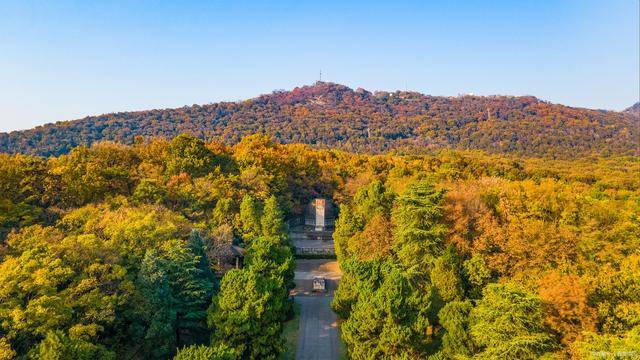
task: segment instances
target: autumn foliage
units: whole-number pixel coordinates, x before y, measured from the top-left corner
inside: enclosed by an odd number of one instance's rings
[[[264,134],[238,138],[234,146],[182,134],[172,139],[145,138],[128,145],[106,141],[67,149],[66,154],[46,158],[34,155],[0,154],[0,358],[172,358],[276,358],[283,349],[282,323],[293,314],[288,292],[292,285],[294,263],[285,221],[300,214],[312,198],[331,197],[340,206],[334,239],[343,276],[332,306],[341,319],[341,333],[351,358],[450,358],[533,359],[543,357],[588,359],[594,352],[639,352],[640,326],[640,163],[633,155],[558,160],[474,151],[441,150],[424,154],[366,154],[316,148],[300,144],[283,145]],[[283,109],[311,117],[318,112],[303,112],[311,93],[318,97],[312,105],[348,119],[339,106],[388,102],[383,108],[408,117],[437,108],[433,102],[427,110],[418,100],[410,106],[392,98],[322,83],[316,87],[268,95],[244,104],[227,104],[223,106]],[[246,251],[244,269],[233,269],[231,244]],[[527,99],[519,106],[525,114],[556,106]],[[374,115],[363,113],[347,121]],[[446,101],[485,101],[463,98]],[[237,116],[220,110],[219,116]]]
[[[572,159],[593,156],[638,155],[638,126],[640,117],[631,111],[619,112],[574,108],[546,102],[531,96],[476,96],[440,97],[405,91],[385,92],[371,92],[361,89],[354,90],[339,84],[318,82],[314,85],[298,87],[290,91],[277,91],[248,100],[189,106],[173,109],[112,113],[38,127],[34,129],[0,134],[0,152],[37,154],[48,156],[68,153],[76,146],[107,140],[131,144],[139,138],[159,137],[172,138],[186,132],[204,139],[218,139],[227,144],[236,144],[242,137],[257,133],[265,133],[282,143],[303,143],[322,148],[335,148],[353,152],[381,153],[391,151],[422,153],[445,148],[471,150],[475,149],[493,153],[508,153],[526,156]]]

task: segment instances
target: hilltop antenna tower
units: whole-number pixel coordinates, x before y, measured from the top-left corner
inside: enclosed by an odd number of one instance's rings
[[[320,69],[319,74],[319,82],[322,82],[322,72]]]

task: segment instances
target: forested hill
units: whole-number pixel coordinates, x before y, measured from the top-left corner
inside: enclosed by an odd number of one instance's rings
[[[173,137],[184,132],[205,138],[220,138],[229,143],[236,143],[242,136],[263,131],[284,143],[305,143],[320,147],[331,147],[360,152],[381,152],[391,150],[422,151],[441,148],[478,149],[496,153],[514,153],[519,155],[567,158],[601,155],[637,154],[638,116],[630,112],[617,112],[568,107],[542,101],[534,97],[481,96],[436,97],[413,92],[371,92],[360,89],[354,90],[338,84],[319,82],[312,86],[306,86],[288,91],[279,91],[241,102],[225,102],[172,109],[114,113],[42,126],[30,130],[0,133],[0,152],[57,155],[68,152],[75,146],[102,140],[114,140],[131,144],[137,136],[147,137],[156,136]]]

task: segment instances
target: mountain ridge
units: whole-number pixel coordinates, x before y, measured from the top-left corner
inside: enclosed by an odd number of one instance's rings
[[[360,152],[383,152],[393,150],[413,152],[444,148],[481,150],[496,153],[510,153],[533,156],[570,158],[595,155],[637,155],[638,119],[633,113],[577,108],[547,102],[532,96],[486,96],[466,95],[455,97],[434,96],[408,91],[369,91],[326,82],[318,82],[312,85],[297,87],[289,91],[280,90],[235,102],[222,102],[173,108],[111,113],[38,126],[32,129],[0,133],[0,152],[36,154],[46,156],[63,154],[78,146],[104,140],[132,143],[136,137],[173,137],[184,131],[204,138],[217,138],[231,144],[251,133],[264,132],[284,143],[296,142]]]
[[[624,110],[623,111],[623,112],[628,113],[635,114],[636,116],[640,116],[640,101],[636,102],[636,103],[629,107]]]

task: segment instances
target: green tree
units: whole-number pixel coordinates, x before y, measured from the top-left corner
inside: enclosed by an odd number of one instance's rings
[[[21,356],[29,352],[52,330],[68,331],[73,340],[80,339],[92,343],[99,340],[101,336],[117,327],[117,315],[121,305],[130,299],[132,287],[125,268],[118,264],[119,258],[113,249],[106,247],[94,234],[72,235],[64,238],[59,230],[51,227],[31,226],[9,237],[8,242],[11,255],[5,257],[0,265],[0,331],[10,339],[13,349]]]
[[[242,232],[242,237],[246,243],[250,243],[253,239],[257,237],[262,233],[261,224],[261,216],[262,210],[258,201],[250,195],[245,195],[240,206],[240,216]]]
[[[287,306],[287,300],[281,297],[278,282],[248,269],[232,269],[223,276],[219,293],[214,299],[209,312],[209,323],[213,328],[214,333],[213,342],[216,346],[225,345],[237,352],[241,358],[256,359],[275,359],[282,350],[284,345],[280,336],[282,329],[282,314]]]
[[[285,244],[288,242],[286,227],[284,221],[284,216],[278,204],[275,196],[272,196],[266,200],[264,206],[261,219],[261,225],[262,235],[268,238],[278,239]]]
[[[607,266],[600,267],[601,271],[596,278],[596,287],[591,295],[591,300],[597,303],[598,307],[597,311],[599,320],[599,325],[605,333],[622,334],[630,330],[635,327],[640,327],[640,254],[634,253],[622,260],[617,269]]]
[[[339,208],[339,215],[335,223],[335,230],[333,235],[336,254],[339,260],[344,262],[351,255],[348,251],[348,245],[351,238],[357,233],[362,230],[363,225],[353,213],[350,206],[342,203]]]
[[[190,234],[187,240],[187,246],[193,255],[197,256],[199,260],[197,267],[199,271],[199,277],[203,283],[210,283],[212,288],[215,278],[210,265],[206,251],[207,250],[204,243],[202,236],[198,230],[193,229]]]
[[[36,358],[44,360],[53,360],[72,359],[76,360],[111,359],[116,359],[115,354],[107,349],[103,346],[90,343],[81,339],[72,338],[66,335],[61,331],[49,331],[43,341],[38,345]]]
[[[342,336],[349,348],[349,355],[355,359],[370,358],[422,358],[426,356],[428,347],[432,340],[433,329],[429,320],[431,290],[420,287],[416,287],[416,283],[407,277],[402,270],[395,268],[384,276],[384,281],[376,291],[363,291],[352,309],[349,317],[342,325]]]
[[[460,262],[454,246],[448,246],[444,252],[435,260],[433,268],[430,274],[432,284],[436,287],[441,298],[446,302],[462,299],[463,292],[460,275]]]
[[[155,358],[166,358],[175,352],[176,344],[176,311],[174,307],[176,300],[173,296],[165,266],[155,250],[148,250],[144,257],[136,283],[137,297],[134,307],[135,319],[131,325],[130,332],[139,339],[140,349],[136,352],[146,354]]]
[[[216,165],[216,157],[205,145],[203,141],[191,135],[185,134],[181,134],[171,141],[169,152],[169,158],[166,165],[166,171],[169,176],[177,175],[182,173],[186,173],[193,177],[199,177],[204,176],[212,171]]]
[[[442,244],[446,228],[442,222],[442,214],[441,201],[445,192],[435,189],[430,182],[423,181],[412,184],[397,200],[395,210],[393,214],[393,219],[396,225],[394,249],[401,264],[407,269],[411,269],[427,274],[431,268],[435,259],[442,252]]]
[[[384,280],[384,273],[391,264],[388,262],[383,262],[379,259],[366,261],[360,261],[355,258],[348,258],[340,263],[343,274],[337,290],[335,291],[332,303],[332,307],[339,316],[344,319],[348,318],[354,305],[362,294],[370,294],[380,287],[380,285]]]
[[[234,221],[234,217],[237,212],[237,205],[235,205],[233,200],[229,198],[222,198],[217,201],[212,213],[212,221],[216,226],[220,226],[224,225],[231,226]]]
[[[361,218],[364,222],[368,222],[373,216],[380,215],[388,216],[389,215],[393,202],[395,194],[386,188],[382,182],[378,180],[375,180],[368,185],[360,188],[356,193],[353,200],[354,209],[354,213]]]
[[[493,279],[492,273],[487,264],[484,256],[480,254],[474,254],[471,258],[463,262],[463,272],[467,285],[469,296],[475,299],[481,297],[482,293],[482,289]]]
[[[273,239],[263,238],[258,238],[253,242],[246,252],[245,263],[248,269],[252,271],[260,274],[276,282],[277,286],[275,295],[283,299],[284,305],[281,310],[281,321],[285,321],[293,312],[293,306],[292,299],[289,298],[289,291],[294,288],[294,276],[295,262],[290,246],[276,244]]]
[[[171,240],[163,244],[160,255],[163,260],[175,302],[174,306],[176,313],[176,342],[179,347],[190,344],[205,341],[208,336],[206,321],[207,316],[206,312],[213,293],[213,282],[208,264],[207,257],[202,255],[202,251],[200,245],[194,248],[191,244],[181,240]]]
[[[445,331],[442,340],[442,352],[450,359],[460,358],[473,355],[475,351],[475,345],[471,336],[469,328],[469,316],[473,307],[470,301],[454,301],[446,304],[439,312],[438,315],[439,321]]]
[[[50,159],[48,163],[49,172],[45,187],[45,198],[50,202],[68,207],[82,205],[92,201],[103,199],[109,195],[113,196],[117,194],[130,195],[137,180],[133,170],[139,163],[139,159],[132,149],[123,145],[107,142],[94,144],[91,148],[81,146],[73,149],[70,154]]]
[[[482,298],[470,314],[470,331],[475,343],[479,346],[480,352],[477,357],[485,359],[536,359],[546,352],[554,350],[557,346],[554,338],[544,326],[540,299],[514,285],[508,284],[491,284],[485,287]]]
[[[295,261],[291,249],[287,246],[280,245],[270,238],[261,237],[254,240],[247,249],[244,261],[246,267],[255,272],[278,281],[284,291],[288,292],[293,286],[293,281],[295,265]]]
[[[635,359],[640,353],[640,326],[637,326],[626,333],[621,335],[589,333],[587,333],[584,338],[574,343],[571,349],[573,355],[577,358],[584,359],[588,359],[596,357],[610,359]]]
[[[0,154],[0,244],[11,229],[31,225],[43,220],[44,210],[44,190],[46,175],[46,162],[42,159],[34,156],[20,155],[11,156],[7,154]]]
[[[165,187],[160,184],[155,180],[149,179],[143,179],[137,186],[133,194],[133,198],[137,203],[156,204],[161,204],[165,200],[167,196],[167,192]]]
[[[173,360],[234,360],[238,359],[237,353],[233,350],[224,345],[213,346],[197,345],[194,345],[179,349]]]

